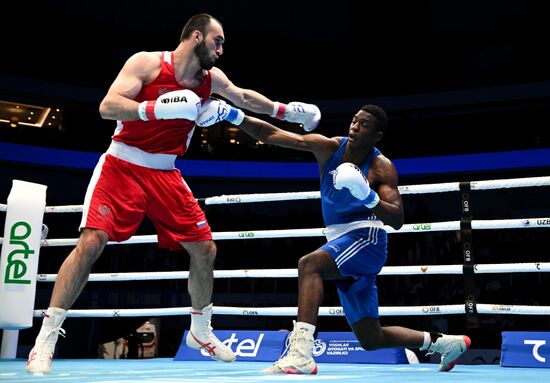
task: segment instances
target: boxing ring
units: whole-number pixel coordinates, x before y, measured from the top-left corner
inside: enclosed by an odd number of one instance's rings
[[[521,382],[525,380],[536,379],[542,382],[549,380],[550,374],[549,370],[522,368],[504,368],[497,365],[484,365],[470,366],[458,365],[449,373],[438,372],[436,366],[423,364],[418,365],[375,365],[332,363],[321,364],[318,375],[262,375],[258,371],[270,364],[262,362],[236,362],[228,364],[211,361],[200,362],[180,361],[175,362],[170,359],[158,359],[138,360],[95,360],[91,359],[81,360],[60,359],[54,361],[54,370],[50,375],[36,376],[24,372],[24,360],[0,360],[0,382],[19,383],[29,382],[104,383],[142,382],[175,383],[219,382],[251,383],[270,382],[358,382],[397,383],[401,382],[422,383],[431,381],[461,383],[481,382],[486,383]]]
[[[362,381],[366,378],[384,382],[396,382],[402,380],[405,372],[407,381],[413,382],[434,379],[457,382],[467,381],[517,381],[531,377],[550,377],[550,369],[504,368],[497,365],[466,366],[459,363],[450,374],[441,374],[433,364],[404,365],[379,365],[328,363],[320,365],[318,376],[271,376],[258,373],[270,363],[236,361],[231,364],[209,362],[173,361],[169,359],[158,358],[150,360],[73,360],[55,359],[53,374],[38,378],[42,381],[98,382],[150,381],[155,382],[188,382],[200,380],[254,382],[299,380],[308,379],[327,381],[341,380]],[[474,277],[480,274],[519,273],[544,273],[550,271],[550,262],[509,263],[475,264],[472,252],[472,230],[527,229],[550,228],[550,220],[546,217],[529,217],[514,219],[473,220],[471,214],[472,208],[471,195],[472,191],[519,188],[532,188],[550,186],[550,177],[523,178],[399,186],[402,195],[460,192],[462,212],[460,220],[452,221],[405,224],[399,231],[385,225],[388,234],[452,231],[460,232],[463,264],[436,265],[385,266],[379,276],[432,275],[464,275],[464,303],[447,305],[395,306],[380,306],[380,316],[421,316],[462,314],[474,318],[478,315],[512,314],[521,315],[550,315],[550,306],[514,305],[479,302],[476,295]],[[320,199],[320,192],[302,192],[224,195],[199,199],[204,205],[239,204]],[[325,228],[307,228],[303,229],[259,230],[213,232],[214,241],[275,238],[325,237]],[[191,307],[173,307],[169,308],[68,310],[68,317],[152,317],[189,315]],[[188,271],[164,272],[95,273],[90,275],[89,282],[107,282],[188,279]],[[214,315],[257,316],[297,316],[297,307],[242,307],[214,306]],[[214,278],[294,278],[298,276],[296,269],[243,269],[239,270],[214,270]],[[0,381],[21,382],[36,378],[25,373],[23,360],[0,360]],[[109,242],[107,246],[152,243],[157,241],[156,235],[140,235],[120,243]],[[41,247],[75,246],[77,238],[42,239]],[[82,213],[81,205],[46,206],[45,213]],[[320,307],[319,316],[344,316],[341,307]],[[55,282],[56,274],[38,274],[37,283]],[[40,317],[46,308],[34,309],[34,317]],[[0,211],[6,211],[6,205],[0,204]]]

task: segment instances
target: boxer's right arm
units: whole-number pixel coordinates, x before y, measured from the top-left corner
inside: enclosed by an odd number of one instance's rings
[[[140,52],[135,54],[128,59],[111,85],[106,95],[100,104],[99,109],[102,118],[110,120],[140,120],[138,109],[140,104],[133,100],[140,92],[144,84],[149,82],[159,74],[161,62],[161,57],[155,53],[147,52]]]

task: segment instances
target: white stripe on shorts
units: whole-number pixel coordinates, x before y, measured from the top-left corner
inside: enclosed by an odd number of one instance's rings
[[[355,254],[355,250],[359,247],[366,243],[368,244],[368,241],[362,238],[361,238],[348,247],[343,253],[336,257],[335,261],[338,267],[340,264],[344,259],[347,259],[350,253]]]
[[[89,212],[89,208],[91,203],[92,196],[98,181],[101,175],[102,170],[105,160],[106,154],[102,154],[98,162],[95,167],[91,178],[87,187],[87,192],[86,190],[83,206],[83,210],[81,220],[79,227],[79,231],[86,226],[87,218]]]
[[[377,243],[378,228],[370,228],[369,231],[368,240],[361,239],[355,242],[349,247],[340,255],[334,260],[339,268],[346,262],[368,245]]]

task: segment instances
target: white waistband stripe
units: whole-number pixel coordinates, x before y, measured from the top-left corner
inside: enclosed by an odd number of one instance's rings
[[[385,230],[384,225],[381,220],[364,220],[362,221],[356,221],[348,223],[342,224],[338,224],[330,225],[326,227],[326,237],[329,242],[349,232],[360,229],[365,228],[380,228]]]
[[[106,153],[120,159],[131,163],[137,165],[149,168],[163,170],[171,170],[175,168],[176,155],[171,154],[153,153],[149,153],[137,148],[130,146],[118,141],[112,141]]]

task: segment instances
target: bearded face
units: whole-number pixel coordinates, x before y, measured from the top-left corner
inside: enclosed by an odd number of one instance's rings
[[[199,44],[195,46],[194,51],[198,58],[201,69],[206,70],[211,70],[215,63],[215,59],[209,54],[209,51],[206,45],[204,40],[199,43]]]

